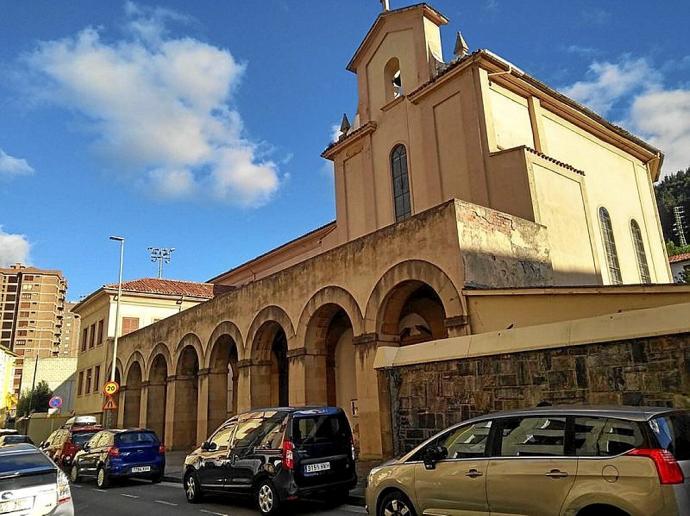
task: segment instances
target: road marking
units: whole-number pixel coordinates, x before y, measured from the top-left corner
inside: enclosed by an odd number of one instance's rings
[[[174,487],[176,488],[181,486],[183,484],[179,483],[176,483],[164,481],[165,482],[160,482],[159,485],[169,487]]]
[[[214,512],[203,509],[200,509],[200,512],[207,514],[218,516],[228,516],[227,514],[223,513]]]
[[[107,492],[107,490],[95,488],[92,488],[93,491],[102,492]]]
[[[77,488],[81,489],[83,486],[78,484],[70,484],[70,487]]]
[[[137,499],[140,497],[138,496],[129,494],[121,493],[121,496],[130,498]]]
[[[178,504],[162,500],[154,500],[155,503],[158,503],[170,506],[177,506]]]
[[[365,514],[367,512],[363,507],[351,505],[343,505],[338,508],[348,512],[359,513]]]

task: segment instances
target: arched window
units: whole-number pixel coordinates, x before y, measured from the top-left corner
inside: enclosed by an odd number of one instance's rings
[[[398,58],[391,58],[386,64],[384,69],[386,102],[390,101],[403,95],[403,88],[399,62]]]
[[[646,255],[643,242],[641,230],[639,225],[634,218],[631,222],[631,228],[632,238],[635,250],[641,282],[644,283],[651,283],[651,279]]]
[[[609,272],[610,279],[613,284],[622,284],[622,279],[615,241],[610,216],[606,208],[602,207],[599,210],[599,219]]]
[[[396,222],[406,219],[411,215],[411,205],[406,148],[404,145],[400,144],[394,147],[391,153],[391,165],[393,185],[393,191]]]

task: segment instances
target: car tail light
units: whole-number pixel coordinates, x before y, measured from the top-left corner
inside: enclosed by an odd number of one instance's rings
[[[108,450],[108,456],[111,457],[119,457],[120,453],[118,448],[116,447],[110,447]]]
[[[160,444],[159,449],[159,453],[160,455],[164,455],[166,451],[165,445],[164,444]]]
[[[355,461],[356,459],[356,452],[355,447],[354,440],[351,436],[350,442],[351,446],[351,452],[352,460]]]
[[[290,470],[294,470],[294,446],[292,442],[288,440],[284,440],[282,444],[282,465],[285,469]]]
[[[69,481],[67,477],[63,471],[58,470],[57,477],[57,488],[58,504],[61,504],[67,502],[71,499],[71,493],[69,485]]]
[[[656,467],[661,484],[680,484],[684,482],[684,475],[678,463],[673,455],[668,450],[662,449],[632,449],[627,455],[646,457],[652,460]]]

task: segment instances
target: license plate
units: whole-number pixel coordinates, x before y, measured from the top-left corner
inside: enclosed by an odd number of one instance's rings
[[[11,513],[17,511],[21,511],[28,510],[32,509],[33,505],[33,497],[25,498],[1,502],[0,503],[0,514]]]
[[[142,466],[138,467],[134,467],[131,469],[132,473],[148,472],[152,469],[151,468],[150,466]]]
[[[330,462],[325,462],[323,463],[318,463],[305,465],[304,468],[305,473],[315,473],[330,470]]]

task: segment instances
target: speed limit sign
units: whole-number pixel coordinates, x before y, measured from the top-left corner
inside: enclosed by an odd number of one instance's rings
[[[113,381],[106,382],[103,388],[103,393],[108,396],[112,396],[116,394],[119,390],[119,388],[120,388],[118,383]]]

